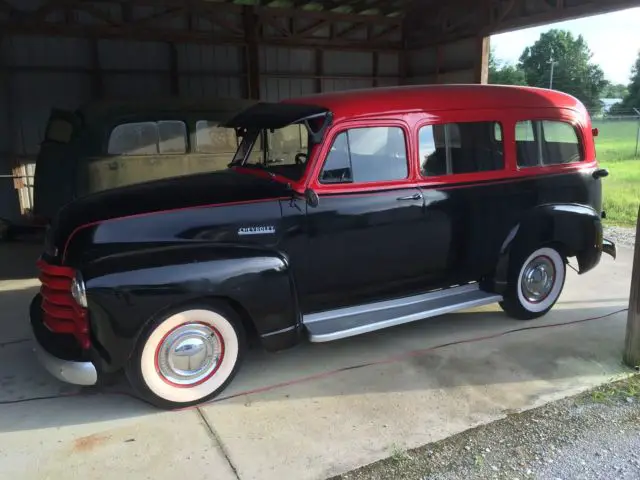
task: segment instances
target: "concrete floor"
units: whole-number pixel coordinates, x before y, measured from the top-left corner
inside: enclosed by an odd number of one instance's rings
[[[436,318],[334,343],[301,346],[275,355],[252,350],[235,381],[218,400],[202,407],[178,412],[160,412],[124,394],[126,386],[118,385],[105,392],[65,385],[50,378],[32,357],[28,340],[27,305],[38,286],[33,265],[39,249],[36,245],[0,246],[0,465],[6,478],[97,478],[122,476],[128,478],[253,479],[321,479],[389,456],[395,449],[416,447],[506,415],[570,395],[629,372],[620,363],[626,320],[626,311],[588,322],[572,323],[626,309],[633,252],[622,249],[616,262],[606,256],[596,270],[582,277],[570,271],[560,303],[544,319],[523,323],[508,319],[494,306]],[[465,340],[470,342],[443,347],[439,345]],[[535,327],[525,331],[506,333],[524,327]]]

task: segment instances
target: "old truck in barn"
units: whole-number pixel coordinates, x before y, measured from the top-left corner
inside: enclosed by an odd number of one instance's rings
[[[72,383],[91,386],[103,375],[123,370],[138,396],[162,408],[184,407],[206,401],[221,393],[239,369],[250,336],[270,351],[286,349],[306,339],[312,342],[334,341],[454,311],[497,302],[514,319],[529,320],[546,314],[561,296],[569,260],[582,275],[598,266],[603,252],[616,256],[615,245],[602,237],[602,180],[608,172],[597,165],[590,117],[577,99],[556,91],[519,87],[459,85],[386,88],[319,95],[274,103],[256,103],[224,122],[240,141],[229,168],[217,172],[186,175],[104,190],[73,201],[60,210],[48,231],[40,264],[42,288],[31,304],[31,323],[40,360],[54,376]],[[97,177],[107,183],[109,164]]]

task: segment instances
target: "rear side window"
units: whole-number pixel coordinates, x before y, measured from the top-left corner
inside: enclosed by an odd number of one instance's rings
[[[187,153],[187,131],[185,123],[181,121],[159,121],[157,122],[141,122],[122,124],[114,128],[109,139],[108,148],[108,153],[116,155],[142,155],[175,154]]]
[[[324,184],[347,183],[353,183],[400,180],[408,177],[408,170],[406,146],[404,131],[398,127],[371,127],[351,129],[341,133],[335,138],[324,164],[319,181]]]
[[[217,122],[205,120],[200,120],[196,122],[196,151],[202,153],[235,153],[238,147],[236,134],[234,129],[221,127]]]
[[[544,120],[542,121],[521,121],[516,124],[517,163],[519,167],[530,167],[573,163],[582,161],[584,156],[577,132],[571,124],[565,122]]]
[[[462,122],[438,125],[429,125],[421,128],[419,134],[419,146],[420,162],[422,175],[428,177],[455,174],[471,173],[500,170],[504,169],[504,156],[502,126],[497,122]]]

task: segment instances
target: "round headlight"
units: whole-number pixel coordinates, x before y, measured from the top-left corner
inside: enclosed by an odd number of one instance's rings
[[[84,282],[80,273],[76,272],[75,278],[72,280],[71,287],[71,293],[75,301],[82,307],[87,308],[87,303],[86,292]]]

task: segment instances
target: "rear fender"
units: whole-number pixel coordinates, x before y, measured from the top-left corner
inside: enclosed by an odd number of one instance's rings
[[[599,262],[602,254],[603,244],[601,219],[597,212],[590,207],[576,204],[553,204],[539,206],[529,211],[518,224],[514,226],[502,245],[494,278],[494,287],[497,292],[503,293],[507,287],[508,272],[510,259],[543,245],[555,245],[567,259],[576,256],[580,275],[594,268]]]
[[[267,350],[290,347],[298,341],[301,322],[295,286],[287,258],[278,252],[261,248],[230,245],[194,245],[158,248],[109,256],[92,262],[80,270],[85,280],[90,314],[90,329],[93,346],[105,363],[102,368],[107,371],[117,370],[126,363],[144,326],[162,313],[175,306],[210,299],[227,299],[240,306],[247,313]]]

